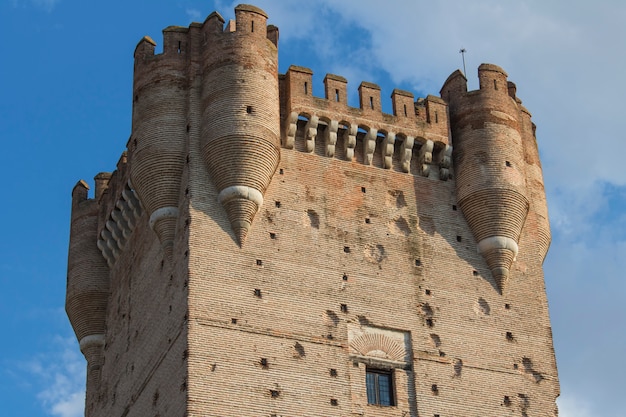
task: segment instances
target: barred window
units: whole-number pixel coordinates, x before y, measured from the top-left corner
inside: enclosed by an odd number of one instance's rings
[[[393,406],[395,402],[393,392],[393,371],[367,368],[366,373],[366,383],[368,404],[384,406]]]

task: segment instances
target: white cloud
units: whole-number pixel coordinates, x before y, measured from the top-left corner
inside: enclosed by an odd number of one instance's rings
[[[53,350],[40,354],[23,366],[29,374],[36,379],[39,391],[37,396],[45,410],[49,415],[61,417],[78,417],[84,415],[85,392],[85,375],[86,363],[81,354],[77,352],[76,341],[73,337],[64,338],[58,337],[52,341]]]

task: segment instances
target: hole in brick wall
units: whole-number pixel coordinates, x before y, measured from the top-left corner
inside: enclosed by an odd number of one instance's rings
[[[160,269],[162,270],[164,266],[164,260],[162,260],[160,264]]]
[[[189,132],[190,130],[190,126],[188,123],[186,126],[186,132]]]
[[[431,291],[428,289],[426,289],[425,292],[426,295],[431,295]]]
[[[316,229],[319,229],[319,215],[313,210],[309,209],[310,210],[307,210],[308,219],[309,217],[310,226]]]
[[[347,281],[348,279],[348,277],[345,273],[342,278],[343,281]]]
[[[374,109],[374,104],[373,97],[371,96],[369,97],[370,103],[370,108],[373,109]]]
[[[231,324],[237,324],[237,319],[235,318],[231,318]]]
[[[422,264],[420,259],[416,259],[415,262],[415,266],[421,266]]]
[[[246,108],[246,112],[249,114],[250,114],[254,111],[253,110],[252,106],[247,106]]]
[[[180,387],[180,391],[183,392],[185,392],[187,389],[187,384],[184,382],[183,382]]]
[[[279,170],[279,174],[282,175],[284,174],[284,171],[281,167]]]
[[[361,189],[362,193],[366,193],[366,188],[365,187],[361,187]]]
[[[344,246],[343,251],[346,253],[350,253],[350,247],[346,246]]]
[[[438,351],[440,357],[445,357],[446,355],[446,353],[444,351],[440,350],[439,349],[439,353]]]
[[[184,254],[185,258],[188,257],[189,252],[187,249]]]
[[[263,297],[262,296],[261,290],[259,289],[254,289],[254,295],[259,298]]]
[[[182,359],[185,360],[187,359],[188,355],[188,350],[184,350],[182,355]]]
[[[436,334],[430,334],[430,336],[431,340],[435,347],[439,347],[441,345],[441,341],[439,336]]]
[[[436,384],[432,384],[431,386],[431,390],[434,394],[438,394],[439,390],[437,385]]]
[[[307,95],[308,95],[308,82],[305,81],[304,84],[304,94]]]
[[[431,328],[435,325],[434,324],[433,319],[429,318],[425,320],[427,326]]]
[[[332,368],[329,371],[330,376],[332,377],[336,377],[338,374],[336,369]]]
[[[269,367],[267,358],[260,358],[259,363],[260,366],[264,369],[268,369],[268,367]]]
[[[433,314],[433,310],[431,306],[427,303],[423,303],[425,304],[421,304],[421,308],[422,312],[423,315],[428,318],[432,318]]]
[[[189,188],[186,188],[185,191],[185,195],[188,196],[189,194]]]
[[[490,315],[490,307],[488,303],[484,298],[480,297],[479,297],[474,307],[475,312],[479,315]]]
[[[434,414],[434,416],[432,417],[440,417],[440,415],[438,414]]]
[[[452,205],[452,210],[455,211],[457,210],[457,206],[456,205]]]
[[[475,276],[478,276],[479,275],[477,271],[475,270],[474,269],[472,273],[474,277]]]
[[[505,161],[505,165],[508,167],[511,167],[512,165],[510,161]]]
[[[324,320],[327,326],[337,326],[340,321],[339,317],[338,317],[334,311],[330,310],[326,310],[324,316]]]
[[[506,303],[508,304],[505,304],[505,309],[508,310],[510,309],[510,304]]]
[[[330,404],[333,406],[338,406],[338,400],[336,399],[330,399]]]
[[[172,305],[169,305],[169,312],[173,311],[172,310]]]
[[[511,401],[509,396],[504,396],[503,403],[503,405],[508,406],[512,405],[511,404]]]
[[[333,340],[334,338],[332,334],[330,333],[328,334],[327,334],[326,338],[329,340]]]
[[[276,238],[276,234],[272,232],[269,233],[271,239],[275,239]]]
[[[278,390],[269,390],[270,392],[270,396],[273,398],[278,398],[280,394]]]
[[[366,224],[370,224],[371,222],[370,218],[365,218],[365,222]]]
[[[347,304],[340,304],[340,308],[341,312],[346,313],[348,312],[348,309]]]
[[[506,339],[509,341],[513,341],[514,339],[512,332],[506,332]]]
[[[455,359],[453,362],[454,373],[456,377],[460,377],[462,372],[463,364],[462,360],[460,359]]]
[[[302,345],[298,342],[297,341],[294,345],[294,353],[295,351],[294,357],[297,357],[302,358],[306,356],[306,353],[303,345]]]
[[[135,94],[134,101],[137,102],[139,98],[137,94],[136,96]]]
[[[275,206],[276,208],[280,208],[281,206],[281,205],[280,201],[275,201]]]
[[[212,364],[211,367],[211,372],[215,372],[217,366],[216,364]]]
[[[457,242],[462,242],[462,237],[459,235],[457,235],[456,238]]]
[[[518,364],[513,364],[513,367],[516,371],[518,368]]]
[[[263,261],[259,259],[256,260],[256,264],[257,266],[261,266],[263,265]]]

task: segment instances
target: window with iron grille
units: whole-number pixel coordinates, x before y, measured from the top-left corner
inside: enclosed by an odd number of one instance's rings
[[[391,406],[395,405],[393,390],[393,371],[367,368],[366,373],[366,383],[368,404],[384,406]]]

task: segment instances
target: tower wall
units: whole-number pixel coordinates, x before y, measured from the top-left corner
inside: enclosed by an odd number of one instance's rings
[[[280,158],[280,128],[277,71],[277,48],[267,37],[266,14],[254,6],[237,6],[236,11],[236,26],[234,31],[225,33],[207,32],[207,42],[210,46],[204,50],[203,61],[201,141],[202,156],[207,165],[213,181],[220,191],[219,198],[227,212],[238,242],[243,242],[256,213],[263,202],[263,195],[270,182]]]
[[[79,181],[74,188],[72,194],[72,211],[70,233],[70,244],[68,256],[68,266],[66,300],[66,311],[79,342],[80,348],[87,361],[87,393],[86,404],[92,404],[97,391],[103,359],[106,322],[106,312],[110,286],[107,265],[97,246],[99,206],[96,201],[88,198],[88,185],[83,181]]]
[[[90,364],[102,364],[87,384],[87,416],[288,416],[349,415],[353,416],[492,415],[555,416],[558,385],[542,269],[550,238],[541,171],[532,121],[503,69],[484,63],[479,69],[480,90],[468,92],[465,76],[457,71],[445,82],[439,97],[416,98],[409,92],[395,89],[391,95],[393,114],[383,113],[380,87],[361,82],[357,109],[347,105],[349,80],[335,74],[325,76],[322,97],[315,96],[311,69],[293,66],[283,75],[277,75],[278,28],[267,26],[267,15],[255,6],[241,5],[235,9],[235,20],[228,23],[217,13],[187,28],[169,27],[163,31],[163,54],[154,54],[155,42],[145,37],[136,48],[132,135],[114,173],[96,176],[96,199],[88,200],[85,182],[74,188],[68,279],[68,314]],[[365,382],[379,377],[391,380],[390,405],[374,404]],[[99,351],[91,334],[102,334]]]
[[[478,68],[480,90],[466,93],[458,87],[459,77],[455,75],[442,87],[442,94],[449,99],[456,172],[457,198],[478,243],[480,251],[486,259],[501,290],[509,274],[510,267],[518,252],[518,241],[528,213],[529,199],[527,191],[524,152],[520,122],[520,112],[516,102],[509,94],[506,73],[495,65],[483,64]]]

